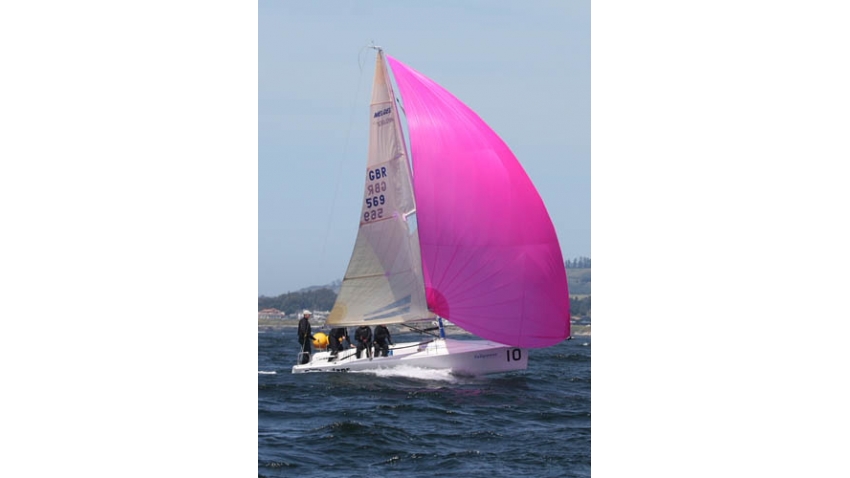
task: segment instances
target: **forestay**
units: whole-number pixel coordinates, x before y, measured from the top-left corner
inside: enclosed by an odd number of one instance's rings
[[[389,324],[433,317],[426,304],[416,221],[416,206],[411,183],[411,174],[394,95],[381,53],[379,52],[374,79],[370,112],[370,137],[359,229],[351,259],[335,304],[327,320],[328,324],[342,326],[375,323]]]

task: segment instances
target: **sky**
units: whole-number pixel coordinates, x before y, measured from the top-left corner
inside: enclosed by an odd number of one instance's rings
[[[590,3],[566,1],[469,1],[400,2],[378,0],[343,2],[259,2],[258,195],[258,294],[272,296],[314,285],[323,285],[342,278],[352,251],[359,221],[362,174],[366,161],[369,98],[376,54],[365,46],[373,42],[390,54],[443,86],[478,113],[508,144],[538,189],[554,223],[565,259],[590,255]]]
[[[362,80],[356,59],[361,47],[372,39],[400,60],[442,84],[475,109],[509,143],[542,193],[567,256],[584,254],[581,233],[565,232],[565,225],[586,223],[589,157],[535,155],[585,145],[588,106],[588,67],[587,4],[526,2],[426,2],[411,13],[412,2],[356,3],[287,0],[275,3],[170,1],[130,2],[0,2],[0,53],[4,73],[0,90],[0,256],[3,378],[6,389],[26,391],[4,395],[3,432],[17,438],[0,464],[2,476],[22,476],[44,461],[43,429],[64,446],[50,448],[50,462],[86,470],[87,476],[111,476],[131,462],[136,475],[244,476],[253,473],[256,456],[256,279],[272,294],[341,277],[347,263],[357,219],[343,198],[361,186],[340,179],[363,174],[367,92],[372,59],[365,58]],[[654,476],[849,476],[843,441],[830,432],[850,427],[846,377],[850,232],[847,228],[850,88],[844,2],[677,2],[596,0],[592,14],[593,359],[593,469],[595,476],[624,476],[646,469]],[[268,282],[289,268],[294,284]],[[185,460],[187,456],[215,456],[216,460]],[[142,461],[133,452],[153,449]],[[283,357],[278,377],[289,370]]]

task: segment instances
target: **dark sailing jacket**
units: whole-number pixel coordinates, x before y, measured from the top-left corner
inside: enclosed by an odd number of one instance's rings
[[[387,327],[383,325],[377,325],[375,329],[374,337],[376,342],[381,343],[385,343],[392,344],[391,336],[389,331]]]
[[[335,328],[330,331],[330,336],[334,338],[341,344],[344,339],[350,346],[351,342],[349,336],[347,332],[347,329],[343,327],[338,327],[340,328]]]
[[[355,341],[363,343],[368,345],[371,341],[372,337],[372,333],[369,327],[364,325],[358,328],[355,333]]]
[[[314,338],[312,335],[311,326],[308,319],[305,317],[301,317],[303,318],[299,321],[298,330],[298,337],[299,343],[303,344],[308,336],[312,341]]]

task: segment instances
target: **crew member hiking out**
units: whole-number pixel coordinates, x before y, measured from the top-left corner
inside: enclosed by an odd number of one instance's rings
[[[331,351],[331,356],[330,361],[337,357],[339,351],[343,350],[342,341],[344,340],[349,348],[351,347],[351,341],[345,327],[339,327],[331,330],[329,334],[329,347]]]
[[[362,325],[355,331],[355,340],[357,349],[356,352],[356,358],[361,358],[361,352],[365,349],[368,356],[371,358],[372,332],[368,326]]]
[[[389,330],[385,325],[376,325],[374,333],[374,348],[375,350],[374,357],[387,357],[389,352],[389,345],[393,344]]]

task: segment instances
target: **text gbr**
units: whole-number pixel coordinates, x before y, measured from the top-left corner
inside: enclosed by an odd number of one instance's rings
[[[387,188],[386,181],[381,181],[375,184],[367,184],[367,196],[365,200],[367,210],[363,214],[363,221],[367,222],[378,219],[383,218],[383,207],[378,207],[385,204],[386,200],[385,195],[379,193],[385,192]],[[388,177],[386,166],[381,167],[368,170],[368,177],[370,182],[377,181]]]

